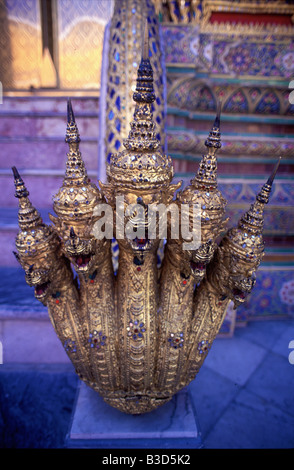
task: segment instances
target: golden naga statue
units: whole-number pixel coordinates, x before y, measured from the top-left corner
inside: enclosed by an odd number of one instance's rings
[[[19,201],[19,232],[16,239],[16,257],[25,271],[26,282],[35,289],[35,297],[46,306],[53,326],[80,379],[100,394],[109,405],[125,413],[138,414],[148,412],[167,402],[180,390],[195,378],[223,322],[229,302],[233,301],[236,308],[244,300],[255,284],[255,273],[265,252],[262,237],[264,207],[268,202],[278,164],[246,214],[240,219],[238,226],[227,231],[224,236],[226,202],[217,186],[217,167],[216,152],[221,147],[219,110],[206,142],[207,152],[202,158],[197,174],[183,191],[178,191],[181,183],[172,184],[173,170],[171,158],[163,154],[156,133],[151,107],[155,97],[153,87],[153,72],[148,56],[147,32],[137,76],[136,90],[133,95],[135,109],[124,151],[112,155],[107,171],[108,181],[97,186],[90,182],[79,148],[80,138],[72,107],[69,100],[66,139],[69,147],[63,184],[53,199],[54,216],[49,214],[53,225],[47,226],[29,200],[29,193],[17,169],[13,168],[16,190],[15,195]],[[168,211],[164,258],[160,267],[157,266],[157,252],[162,236],[159,223],[165,218],[163,213],[156,221],[156,237],[149,237],[150,221],[144,217],[149,210],[158,206],[176,209],[178,217],[173,219],[173,211]],[[195,205],[199,208],[198,214],[201,221],[201,241],[196,248],[190,245]],[[113,269],[111,247],[112,227],[119,246],[119,266],[116,274]],[[178,236],[173,236],[175,221],[179,221]],[[188,230],[181,230],[185,220]],[[130,237],[128,232],[140,235]]]

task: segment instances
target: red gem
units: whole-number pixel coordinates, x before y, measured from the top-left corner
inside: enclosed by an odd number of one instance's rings
[[[97,339],[94,339],[94,342],[97,343]]]
[[[179,339],[174,340],[177,342],[179,342]]]
[[[56,304],[59,304],[60,301],[58,300],[56,300]]]
[[[137,267],[137,271],[141,272],[139,271],[141,271],[141,267]]]
[[[187,283],[187,281],[185,279],[183,282],[183,285],[186,285]]]
[[[134,329],[134,333],[138,333],[138,329]]]
[[[90,283],[92,283],[93,285],[94,282],[93,278],[92,280],[91,278]]]

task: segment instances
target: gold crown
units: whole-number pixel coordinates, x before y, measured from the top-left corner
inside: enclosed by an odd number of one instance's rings
[[[69,151],[67,154],[66,171],[62,186],[53,198],[53,208],[55,213],[63,220],[71,224],[77,220],[85,220],[92,216],[94,208],[101,199],[101,195],[97,187],[89,179],[87,173],[79,148],[80,138],[78,129],[70,100],[68,100],[67,109],[67,127],[65,140],[69,145]]]
[[[19,201],[18,218],[18,222],[20,229],[16,238],[16,247],[20,256],[31,256],[49,249],[54,250],[58,244],[58,239],[55,233],[51,227],[43,223],[40,213],[34,208],[29,199],[29,193],[16,167],[12,167],[15,186],[15,197],[17,197]]]
[[[249,261],[261,260],[261,258],[264,252],[264,243],[262,235],[264,220],[264,206],[268,203],[274,179],[278,169],[281,159],[280,157],[279,159],[266,183],[262,186],[261,190],[257,196],[255,201],[247,212],[239,219],[238,227],[230,229],[224,238],[222,244],[226,246],[228,250],[236,255]]]
[[[155,189],[169,184],[173,176],[173,169],[171,157],[164,155],[161,151],[161,144],[159,140],[156,136],[157,132],[153,117],[151,105],[155,99],[153,84],[153,70],[148,55],[149,47],[148,34],[148,28],[145,27],[143,50],[142,57],[138,71],[136,89],[133,95],[133,99],[136,104],[133,119],[130,124],[131,128],[127,139],[124,140],[124,144],[125,150],[117,154],[111,154],[110,163],[107,167],[107,174],[109,182],[116,186],[134,189],[145,190]]]
[[[227,220],[223,220],[225,209],[227,202],[217,187],[217,163],[216,152],[221,146],[220,119],[220,113],[221,107],[219,102],[215,120],[213,126],[204,144],[208,149],[207,154],[203,155],[197,174],[191,181],[189,186],[177,196],[180,203],[197,203],[201,205],[201,225],[202,243],[206,243],[209,239],[217,237],[225,227]]]

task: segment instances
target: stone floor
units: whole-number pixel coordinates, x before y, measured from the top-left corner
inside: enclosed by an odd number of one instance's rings
[[[294,364],[291,364],[289,344],[294,338],[294,319],[280,321],[250,322],[247,327],[236,329],[234,337],[226,339],[220,338],[216,339],[203,366],[196,379],[188,387],[194,407],[198,426],[201,432],[204,449],[289,449],[294,447]],[[8,361],[0,365],[0,448],[64,448],[74,404],[78,382],[71,365],[62,356],[61,351],[51,357],[56,362],[51,362],[47,353],[47,363],[43,362],[49,339],[42,350],[42,343],[38,342],[38,349],[32,347],[28,358],[22,350],[23,361],[14,362]],[[44,320],[39,326],[40,335],[51,330]],[[20,331],[16,332],[16,349],[21,340]],[[31,342],[33,343],[36,329],[32,331]]]
[[[294,364],[290,364],[289,357],[290,352],[289,343],[294,337],[294,320],[282,321],[250,322],[246,328],[236,329],[234,337],[230,339],[217,339],[211,349],[204,365],[196,379],[189,387],[196,409],[205,448],[235,449],[248,448],[294,448]]]

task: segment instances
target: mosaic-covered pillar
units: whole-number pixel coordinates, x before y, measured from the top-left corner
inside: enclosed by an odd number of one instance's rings
[[[100,102],[100,118],[99,173],[99,178],[105,182],[105,167],[109,161],[111,153],[115,153],[122,150],[123,139],[128,135],[128,126],[134,111],[134,104],[132,96],[135,89],[136,73],[139,63],[142,49],[143,27],[147,18],[149,34],[149,56],[154,72],[154,87],[156,98],[152,109],[155,122],[159,131],[157,136],[161,142],[163,149],[165,149],[165,136],[163,131],[165,127],[165,73],[159,26],[157,17],[152,0],[117,0],[114,5],[112,20],[105,34],[104,46],[105,52],[102,63],[102,72]]]

